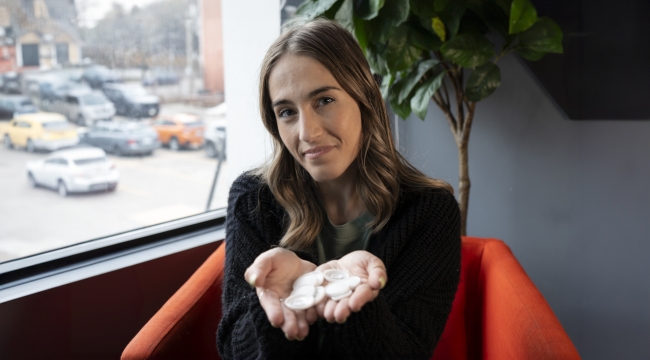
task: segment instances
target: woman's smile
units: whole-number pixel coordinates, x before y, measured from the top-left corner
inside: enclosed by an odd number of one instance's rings
[[[323,156],[328,153],[336,147],[332,146],[320,146],[310,149],[306,150],[303,154],[304,154],[305,158],[312,160],[321,158]]]

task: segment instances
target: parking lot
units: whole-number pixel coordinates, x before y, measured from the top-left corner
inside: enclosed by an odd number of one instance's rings
[[[39,159],[47,156],[46,152],[28,153],[24,150],[8,149],[1,147],[0,155],[0,262],[37,253],[56,248],[192,215],[205,211],[217,164],[216,160],[207,156],[204,149],[188,149],[175,152],[165,148],[157,149],[152,156],[133,156],[117,157],[109,154],[109,159],[115,162],[120,177],[117,189],[113,192],[78,194],[62,197],[54,190],[29,187],[25,167],[28,161]],[[227,165],[223,162],[211,209],[226,207],[228,186],[221,180],[226,178]],[[187,109],[180,105],[171,105],[163,108],[163,112],[170,111],[200,112],[200,109]]]

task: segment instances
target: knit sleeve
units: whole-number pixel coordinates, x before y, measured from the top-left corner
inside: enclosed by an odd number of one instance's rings
[[[388,282],[374,301],[364,306],[360,312],[352,314],[344,324],[323,324],[325,342],[322,349],[327,349],[340,358],[373,358],[430,359],[448,318],[460,278],[460,214],[457,202],[451,193],[441,190],[434,190],[414,201],[402,213],[394,215],[387,227],[376,236],[384,241],[379,248],[372,251],[385,262],[388,274]]]
[[[258,180],[248,175],[239,177],[233,184],[230,191],[226,221],[226,257],[224,278],[222,286],[222,319],[219,325],[217,335],[217,346],[222,359],[259,359],[299,357],[315,341],[315,336],[309,336],[302,342],[286,340],[282,330],[271,326],[255,292],[244,279],[245,269],[250,266],[258,255],[272,247],[279,240],[281,228],[278,224],[278,209],[271,206],[264,196],[260,196],[261,188]]]

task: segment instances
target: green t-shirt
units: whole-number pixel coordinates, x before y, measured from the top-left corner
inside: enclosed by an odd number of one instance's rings
[[[370,213],[366,211],[357,218],[343,225],[333,225],[328,219],[317,237],[317,242],[319,263],[322,264],[335,258],[338,258],[356,250],[366,250],[371,231],[367,225],[375,218]]]

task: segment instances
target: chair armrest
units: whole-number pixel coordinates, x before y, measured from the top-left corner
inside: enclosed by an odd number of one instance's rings
[[[216,332],[221,316],[221,285],[223,278],[225,251],[225,246],[223,242],[218,248],[197,270],[188,280],[162,307],[147,323],[130,342],[122,353],[121,360],[164,359],[191,358],[196,359],[208,358],[212,359],[219,358],[216,346]]]
[[[482,358],[543,359],[580,359],[578,352],[545,299],[527,275],[506,244],[501,241],[489,239],[484,245],[478,281],[478,290],[483,301],[482,322]]]

